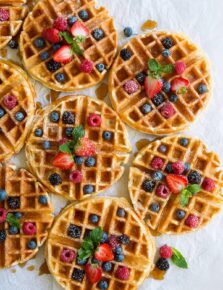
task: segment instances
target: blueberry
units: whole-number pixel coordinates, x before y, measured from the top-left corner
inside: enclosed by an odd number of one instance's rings
[[[73,238],[80,238],[81,234],[81,228],[73,224],[70,224],[67,231],[68,236],[69,236]]]
[[[164,145],[160,145],[158,149],[159,152],[164,153],[167,151],[167,147]]]
[[[161,171],[154,171],[151,175],[153,179],[153,180],[158,181],[162,180],[163,176],[163,175]]]
[[[55,76],[56,80],[59,82],[63,83],[65,80],[65,75],[62,73],[57,73]]]
[[[34,42],[35,47],[40,48],[46,47],[45,46],[45,40],[41,37],[39,37],[35,39]]]
[[[99,289],[102,290],[106,290],[108,287],[108,282],[104,280],[101,280],[98,284]]]
[[[185,147],[189,144],[189,140],[186,138],[181,138],[180,141],[180,145],[184,146]]]
[[[93,29],[92,36],[98,41],[104,38],[105,35],[103,30],[99,28],[98,28],[94,30]]]
[[[72,273],[72,279],[78,281],[78,282],[82,282],[84,278],[85,274],[85,271],[80,269],[74,269]]]
[[[155,212],[159,212],[160,208],[160,205],[157,203],[152,203],[149,208],[150,208],[151,211]]]
[[[90,221],[95,224],[98,223],[99,219],[99,217],[97,215],[93,214],[91,214],[90,217]]]
[[[62,43],[55,43],[57,44],[53,44],[53,50],[54,52],[58,50],[60,47],[61,49]]]
[[[22,217],[22,213],[18,212],[15,212],[14,215],[16,219],[21,219]]]
[[[147,179],[143,181],[142,186],[143,190],[147,192],[152,192],[155,187],[156,183],[154,181]]]
[[[77,22],[78,18],[76,16],[73,16],[69,17],[67,21],[68,21],[68,25],[71,26],[76,22]]]
[[[37,245],[36,241],[32,240],[30,241],[29,241],[27,245],[29,249],[33,250],[36,249]]]
[[[171,89],[171,84],[170,83],[165,81],[163,84],[162,90],[166,93],[169,93]]]
[[[198,90],[199,94],[203,94],[207,92],[208,90],[206,85],[205,84],[201,84],[200,86],[199,84]]]
[[[171,163],[168,163],[166,167],[166,171],[169,173],[172,173],[173,172]]]
[[[162,56],[165,57],[170,57],[171,55],[171,51],[168,49],[166,49],[162,51]]]
[[[0,109],[0,118],[1,118],[5,115],[5,111],[1,108]]]
[[[169,37],[166,38],[162,40],[162,45],[163,43],[164,48],[169,49],[173,46],[173,40]]]
[[[125,217],[126,215],[126,213],[124,209],[122,208],[118,208],[117,213],[118,216],[121,217]]]
[[[40,54],[40,58],[43,62],[44,61],[49,58],[49,53],[45,51],[41,53]]]
[[[101,73],[105,70],[105,65],[101,63],[100,63],[96,65],[96,69]]]
[[[87,10],[81,10],[78,14],[80,18],[84,21],[87,21],[89,19],[89,15]]]
[[[55,111],[54,111],[50,113],[50,121],[56,123],[59,121],[60,117],[59,113]]]
[[[25,118],[24,114],[21,112],[17,112],[15,115],[16,120],[20,122]]]
[[[95,258],[94,257],[91,259],[91,263],[94,264],[99,264],[99,261]]]
[[[43,130],[41,129],[36,129],[34,134],[35,134],[36,137],[42,137],[43,133]]]
[[[146,103],[140,107],[141,112],[145,115],[146,114],[147,114],[152,111],[152,108],[150,104]]]
[[[130,59],[132,55],[132,52],[126,48],[124,49],[122,49],[120,53],[121,56],[124,61],[125,59],[125,61]]]
[[[188,172],[191,168],[190,164],[189,163],[185,163],[185,172]]]
[[[85,165],[88,167],[94,167],[96,165],[96,161],[94,157],[88,157],[85,162]]]
[[[124,30],[124,34],[127,38],[128,37],[132,36],[133,32],[132,28],[130,27],[126,27]]]
[[[102,235],[101,243],[104,243],[108,241],[108,234],[105,232],[103,232]]]
[[[141,72],[136,75],[136,80],[142,85],[144,85],[145,77],[146,79],[146,74],[143,72]]]
[[[93,193],[95,189],[94,190],[94,186],[90,185],[85,185],[83,188],[84,194],[89,194]]]
[[[19,229],[15,226],[10,226],[9,229],[9,234],[14,235],[15,235],[19,233]]]
[[[43,144],[42,145],[45,150],[50,149],[51,145],[50,141],[43,141]]]
[[[75,156],[74,158],[74,162],[78,165],[82,164],[84,162],[84,158],[80,156]]]
[[[73,129],[72,127],[67,127],[65,130],[65,135],[68,137],[72,137]]]
[[[5,190],[4,189],[0,189],[0,201],[4,201],[7,197],[7,194]]]
[[[115,261],[120,262],[124,261],[124,255],[122,254],[116,254],[115,257]]]
[[[60,175],[56,173],[54,173],[49,176],[49,181],[51,184],[51,185],[55,186],[60,184],[62,183],[62,179]]]
[[[176,217],[179,219],[183,219],[185,217],[186,213],[185,211],[181,210],[177,210],[176,213]]]
[[[87,264],[88,260],[86,259],[82,259],[84,260],[77,259],[76,261],[77,265],[83,266]]]
[[[161,93],[156,94],[152,99],[152,103],[153,101],[154,105],[158,107],[160,105],[165,101],[164,95]]]
[[[110,141],[112,139],[113,135],[113,133],[109,131],[104,131],[102,135],[103,139],[107,141]]]
[[[48,204],[48,201],[47,196],[41,195],[40,195],[38,199],[38,200],[40,204],[44,205]]]
[[[0,230],[0,244],[4,242],[6,240],[7,234],[5,230]]]
[[[11,39],[8,44],[8,46],[12,49],[17,49],[18,47],[18,43],[15,39]]]
[[[178,96],[174,94],[171,94],[171,97],[170,95],[169,99],[172,103],[176,103],[178,99]]]
[[[111,262],[104,262],[102,265],[102,269],[106,272],[110,272],[112,270],[112,266]]]
[[[123,254],[123,250],[121,246],[118,246],[116,247],[114,252],[117,254]]]

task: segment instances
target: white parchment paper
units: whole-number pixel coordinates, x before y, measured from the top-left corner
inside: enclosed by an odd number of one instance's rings
[[[98,0],[98,4],[107,6],[114,18],[119,34],[119,43],[124,44],[127,39],[123,37],[122,31],[125,26],[133,27],[135,33],[140,33],[140,27],[148,18],[157,21],[159,29],[168,30],[174,30],[186,33],[208,53],[212,63],[214,83],[214,90],[212,102],[185,134],[201,138],[210,148],[218,153],[223,161],[223,151],[222,147],[223,141],[223,0],[217,0],[105,0]],[[172,265],[166,276],[164,281],[147,280],[139,289],[144,290],[148,289],[155,290],[223,290],[223,214],[219,214],[205,229],[191,234],[180,236],[165,236],[156,238],[157,245],[167,243],[179,249],[185,256],[189,264],[189,270],[181,270]],[[17,266],[12,268],[16,270],[14,274],[10,269],[0,271],[0,290],[61,290],[62,288],[56,283],[51,275],[38,276],[39,268],[44,260],[43,249],[41,249],[36,258],[28,262],[24,268]],[[102,195],[116,195],[128,197],[127,186],[128,166],[125,173],[120,181]],[[49,91],[34,81],[39,101],[44,105],[48,104],[45,95]],[[135,142],[148,136],[136,132],[128,128],[129,134],[133,148],[133,154],[136,150]],[[24,152],[22,152],[11,160],[19,166],[25,166]],[[54,196],[53,201],[57,212],[66,203],[62,198]],[[95,88],[82,91],[93,98],[95,95]],[[18,56],[9,54],[10,59],[18,60]],[[26,267],[35,266],[34,271],[29,271]]]

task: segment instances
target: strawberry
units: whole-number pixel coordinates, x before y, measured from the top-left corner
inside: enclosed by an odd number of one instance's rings
[[[105,262],[111,261],[115,258],[114,257],[112,250],[112,248],[109,244],[103,243],[105,244],[101,244],[97,249],[95,253],[95,257],[98,261]]]
[[[72,155],[71,155],[67,153],[62,153],[62,152],[60,153],[54,158],[52,162],[53,166],[57,167],[64,170],[67,170],[72,168],[74,164],[74,161]]]
[[[45,29],[42,33],[43,38],[52,43],[58,43],[60,41],[60,37],[59,30],[58,30],[54,28],[47,28],[49,29]]]
[[[184,88],[186,89],[189,85],[189,80],[182,77],[177,77],[171,81],[171,88],[172,92],[177,93],[181,93]]]
[[[169,187],[172,193],[177,194],[181,191],[187,187],[188,183],[187,177],[185,176],[179,175],[169,174],[166,176],[166,180]]]
[[[88,263],[85,267],[86,275],[89,280],[92,284],[96,283],[101,280],[102,274],[102,268],[97,264],[92,264]]]
[[[151,99],[157,94],[161,91],[163,84],[161,80],[159,79],[152,78],[151,76],[147,76],[145,79],[144,84],[147,96],[147,97]]]
[[[71,28],[71,33],[74,37],[79,36],[83,36],[85,37],[89,35],[90,33],[89,29],[85,26],[84,25],[82,22],[78,21],[76,21]]]
[[[68,63],[71,61],[72,61],[73,57],[73,53],[69,45],[63,45],[62,47],[55,52],[53,56],[53,60],[59,63],[67,64]]]
[[[79,143],[75,148],[75,155],[83,157],[87,157],[95,155],[96,152],[94,143],[86,137],[82,137],[79,142]]]

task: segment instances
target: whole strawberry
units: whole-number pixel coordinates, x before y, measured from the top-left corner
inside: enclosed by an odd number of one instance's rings
[[[43,38],[52,43],[58,43],[60,41],[60,37],[59,30],[58,30],[54,28],[47,28],[49,29],[45,29],[42,33]]]

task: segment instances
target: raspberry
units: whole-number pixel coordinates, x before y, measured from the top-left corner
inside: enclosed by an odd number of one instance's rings
[[[0,223],[6,222],[5,221],[7,217],[7,210],[3,209],[5,208],[0,208]]]
[[[158,170],[162,169],[164,163],[162,159],[158,157],[154,157],[150,165],[151,165],[152,168]]]
[[[61,253],[60,255],[60,259],[61,261],[66,263],[70,263],[75,259],[76,255],[74,251],[70,249],[64,248]]]
[[[66,31],[68,29],[68,25],[66,20],[62,17],[58,17],[54,22],[53,27],[56,29],[60,31]]]
[[[130,80],[126,82],[123,86],[124,90],[129,94],[134,94],[139,88],[138,84],[133,80]]]
[[[42,32],[42,36],[48,41],[52,43],[58,43],[60,40],[59,30],[58,30],[54,28],[48,28],[50,29],[46,29]]]
[[[9,15],[9,10],[4,8],[0,8],[0,22],[7,21],[8,21],[10,16]]]
[[[111,235],[109,239],[109,243],[112,248],[112,250],[115,250],[117,246],[121,245],[120,244],[118,240],[118,237],[115,235]]]
[[[96,114],[90,114],[87,120],[89,126],[94,127],[100,127],[101,123],[101,116]]]
[[[210,178],[204,178],[202,185],[202,188],[207,191],[211,191],[210,192],[214,191],[216,184],[215,186],[215,181]]]
[[[14,108],[17,104],[18,102],[17,103],[17,98],[13,95],[8,95],[4,97],[3,100],[4,105],[10,110]]]
[[[191,228],[196,228],[198,226],[199,222],[199,218],[195,215],[191,215],[193,214],[189,215],[185,221],[185,224]]]
[[[117,270],[116,269],[116,274],[115,274],[118,279],[124,280],[128,280],[130,275],[130,271],[127,267],[119,266]]]
[[[76,184],[77,183],[81,183],[81,182],[83,178],[83,177],[82,173],[78,170],[75,170],[71,172],[69,177],[70,181],[71,181]]]
[[[85,59],[85,61],[84,59],[80,65],[80,71],[86,73],[91,73],[93,71],[94,65],[92,61]]]
[[[167,258],[165,259],[171,258],[173,253],[172,252],[172,248],[166,245],[165,245],[161,247],[160,247],[159,251],[161,258]]]
[[[167,103],[163,105],[160,109],[160,112],[163,117],[167,119],[171,118],[175,113],[175,112],[174,108],[170,102],[167,102]]]
[[[179,174],[179,175],[183,173],[185,169],[185,166],[183,162],[182,161],[178,161],[172,164],[172,169],[174,174]]]
[[[186,68],[186,64],[182,61],[179,61],[175,63],[175,68],[176,74],[180,75],[184,73],[182,72],[184,72]]]
[[[36,233],[36,227],[35,223],[29,222],[24,222],[22,229],[23,229],[24,234],[29,235],[35,235]]]
[[[165,199],[166,198],[167,198],[170,192],[168,187],[166,185],[162,184],[158,186],[156,190],[156,195],[160,197]]]

